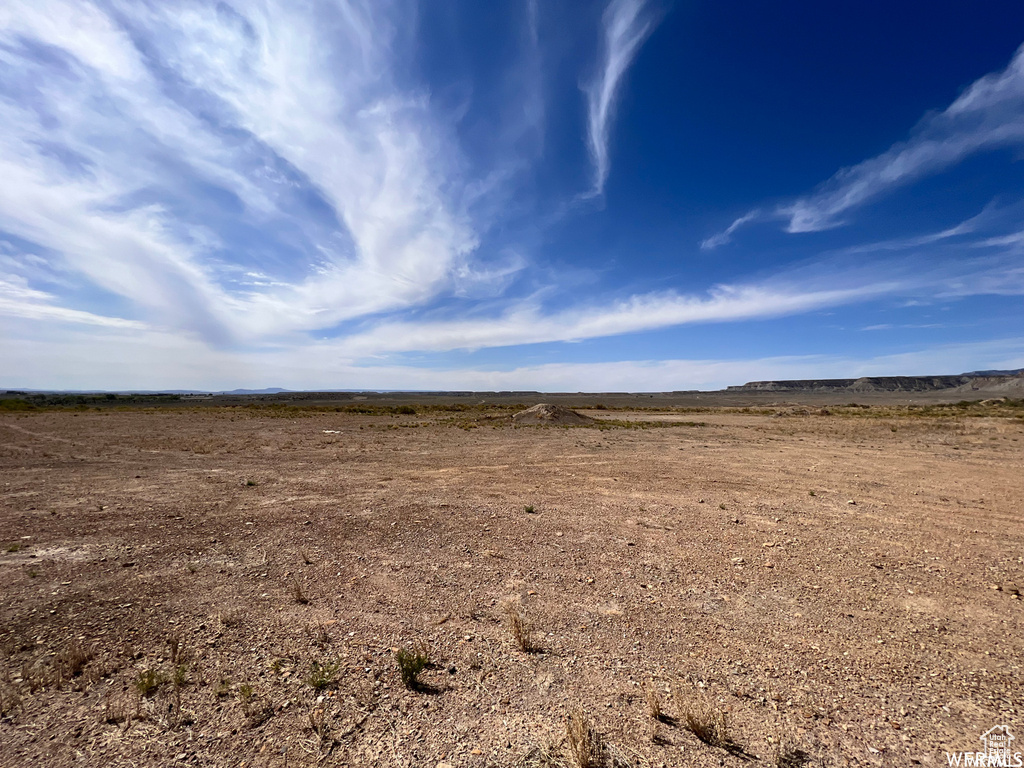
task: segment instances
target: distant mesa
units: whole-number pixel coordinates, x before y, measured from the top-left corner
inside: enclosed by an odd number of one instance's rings
[[[726,391],[735,392],[921,392],[935,391],[962,392],[1024,393],[1024,370],[1010,371],[982,371],[950,376],[911,376],[865,377],[854,379],[788,380],[750,382],[743,385],[728,387]]]
[[[986,370],[969,372],[962,375],[972,377],[1010,377],[1024,375],[1024,368],[1020,369],[1008,370]]]
[[[580,414],[575,411],[565,407],[553,404],[541,403],[517,413],[512,418],[515,425],[581,425],[596,423],[593,418]]]

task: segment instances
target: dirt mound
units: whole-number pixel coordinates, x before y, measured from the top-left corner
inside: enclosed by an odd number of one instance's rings
[[[562,406],[542,403],[515,414],[512,418],[514,423],[518,425],[576,425],[591,424],[595,422],[593,418],[583,415]]]

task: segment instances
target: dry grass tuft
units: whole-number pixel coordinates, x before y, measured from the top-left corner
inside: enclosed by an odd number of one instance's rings
[[[249,684],[240,684],[237,690],[237,698],[248,723],[250,727],[257,728],[273,716],[273,708],[262,699],[256,692],[253,686]]]
[[[774,763],[777,768],[802,768],[810,762],[811,758],[810,754],[804,750],[784,740],[780,740],[776,749],[774,759]]]
[[[17,709],[23,709],[22,699],[17,687],[11,680],[5,667],[3,671],[3,676],[0,680],[0,717],[5,716]]]
[[[706,702],[692,704],[684,709],[682,716],[682,726],[689,731],[700,741],[707,745],[724,749],[734,754],[746,754],[744,748],[734,739],[729,730],[727,717],[725,712]]]
[[[529,653],[539,652],[540,648],[533,638],[533,631],[532,626],[521,603],[515,600],[509,600],[504,604],[505,622],[518,648],[524,652]]]
[[[136,690],[142,698],[150,698],[156,693],[163,684],[167,682],[167,678],[157,669],[150,668],[140,672],[136,677],[134,684]]]
[[[701,706],[688,709],[684,712],[683,719],[684,727],[698,738],[701,742],[713,746],[721,746],[728,740],[728,727],[725,713],[707,706]]]
[[[94,657],[95,653],[93,649],[84,645],[80,640],[74,640],[65,645],[57,654],[54,661],[54,672],[57,684],[80,675],[90,660]]]
[[[292,597],[295,602],[301,604],[308,604],[309,600],[302,588],[302,587],[297,578],[293,577],[291,580],[290,587]]]
[[[569,714],[566,726],[566,738],[571,758],[577,768],[602,768],[605,764],[605,749],[603,741],[599,733],[595,730],[590,721],[582,709],[576,709]]]
[[[101,722],[108,724],[123,724],[127,727],[137,714],[139,706],[138,699],[132,699],[129,694],[123,692],[118,694],[110,694],[104,698]]]
[[[331,719],[323,708],[317,707],[310,711],[308,718],[308,727],[317,738],[316,749],[322,753],[328,753],[333,749],[337,742],[333,735],[333,729]]]
[[[660,695],[652,686],[646,689],[646,703],[648,715],[655,721],[668,725],[676,725],[676,719],[665,712]]]
[[[325,624],[319,622],[311,624],[304,625],[305,634],[318,649],[323,650],[327,648],[331,640],[329,632]]]
[[[216,618],[219,624],[224,628],[228,628],[235,627],[241,624],[246,614],[244,609],[240,606],[229,606],[222,609],[217,613]]]
[[[23,662],[21,672],[22,679],[29,687],[29,692],[34,693],[38,690],[46,686],[49,681],[46,671],[43,667],[39,660],[31,661],[32,660]]]

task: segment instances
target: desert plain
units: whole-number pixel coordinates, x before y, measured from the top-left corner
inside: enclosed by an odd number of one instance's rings
[[[946,753],[976,752],[987,729],[1004,724],[1024,743],[1024,602],[1024,408],[1014,400],[967,404],[687,404],[589,401],[578,411],[598,420],[586,426],[514,426],[512,404],[448,405],[436,402],[358,407],[181,404],[165,408],[48,409],[0,414],[0,766],[428,766],[870,766],[947,765]]]

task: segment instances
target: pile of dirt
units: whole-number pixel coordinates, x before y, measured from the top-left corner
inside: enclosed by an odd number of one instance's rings
[[[512,418],[515,425],[582,425],[595,423],[595,419],[578,413],[562,406],[551,404],[542,403],[515,414]]]

